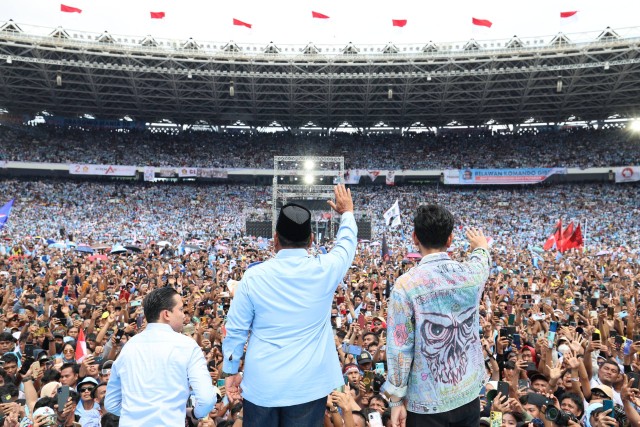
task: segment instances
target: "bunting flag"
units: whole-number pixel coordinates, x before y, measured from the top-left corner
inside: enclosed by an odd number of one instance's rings
[[[11,199],[10,201],[5,204],[1,209],[0,207],[0,230],[2,229],[8,220],[14,201],[14,199]]]
[[[480,19],[473,17],[472,18],[472,24],[476,26],[483,26],[489,28],[492,26],[492,22],[488,20],[484,19]]]
[[[325,19],[329,19],[329,16],[326,15],[318,12],[312,11],[312,18]]]
[[[85,336],[82,328],[80,328],[77,339],[75,354],[76,362],[80,364],[85,358],[87,354],[87,350]]]
[[[390,185],[391,186],[395,185],[395,171],[389,170],[386,175],[386,185]]]
[[[233,25],[238,26],[243,26],[247,28],[252,28],[252,25],[248,23],[242,21],[235,18],[233,18]]]
[[[82,13],[82,10],[78,8],[69,6],[62,4],[61,3],[60,8],[61,12],[72,13]]]
[[[392,25],[396,27],[402,27],[406,26],[407,22],[407,20],[405,19],[392,19]]]
[[[151,18],[152,19],[161,19],[165,18],[165,12],[150,12]]]

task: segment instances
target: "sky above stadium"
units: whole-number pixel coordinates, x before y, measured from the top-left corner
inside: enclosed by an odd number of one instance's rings
[[[515,35],[521,38],[554,35],[561,31],[568,34],[587,32],[599,32],[608,26],[618,29],[640,26],[640,0],[550,0],[524,1],[488,0],[484,1],[462,0],[439,1],[429,0],[280,0],[276,1],[244,0],[219,1],[201,0],[0,0],[0,22],[12,19],[30,32],[49,33],[51,28],[61,26],[69,31],[109,32],[115,35],[142,36],[151,35],[157,38],[169,38],[183,41],[191,37],[198,41],[226,42],[232,40],[242,43],[306,44],[311,41],[317,44],[332,44],[343,45],[348,42],[371,44],[384,44],[391,41],[398,44],[454,41],[508,39]],[[492,22],[491,28],[472,25],[472,17]],[[61,4],[81,10],[81,13],[61,13]],[[572,19],[560,19],[560,12],[579,11]],[[164,12],[164,19],[151,19],[150,12]],[[634,31],[621,31],[623,36],[640,35],[640,31],[637,27]],[[393,27],[393,19],[407,21],[404,27]],[[312,11],[329,17],[325,19],[312,19]],[[252,26],[233,25],[233,18]],[[30,26],[46,27],[39,30]]]

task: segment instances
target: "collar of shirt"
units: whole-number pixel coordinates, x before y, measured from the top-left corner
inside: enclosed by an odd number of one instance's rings
[[[437,252],[439,253],[434,253],[424,256],[421,260],[418,265],[422,265],[428,263],[436,261],[449,260],[450,260],[448,253],[444,252]]]
[[[308,253],[306,249],[301,248],[297,248],[295,249],[282,249],[277,253],[275,258],[281,258],[300,257],[304,257],[308,256]]]
[[[170,325],[163,323],[157,322],[153,322],[155,323],[149,323],[145,329],[146,330],[164,330],[168,331],[175,332],[171,327]]]

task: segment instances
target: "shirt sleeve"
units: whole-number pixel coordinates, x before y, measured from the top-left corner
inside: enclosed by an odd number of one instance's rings
[[[387,380],[381,389],[387,393],[401,398],[406,396],[409,377],[413,360],[415,340],[415,333],[413,307],[407,297],[406,292],[397,283],[392,292],[388,306],[387,343],[387,361],[388,373]]]
[[[340,226],[336,238],[336,244],[326,256],[332,259],[332,262],[335,263],[332,270],[337,273],[339,282],[342,279],[351,265],[355,256],[357,245],[357,224],[353,212],[344,212],[341,216]],[[334,292],[336,287],[334,280],[329,280],[327,283],[330,292]]]
[[[105,409],[109,412],[120,417],[122,406],[122,399],[121,380],[118,371],[118,364],[114,363],[112,366],[111,372],[107,386],[105,398]]]
[[[227,318],[227,322],[225,326],[227,334],[223,342],[223,372],[230,374],[235,374],[238,372],[240,361],[244,351],[244,347],[247,340],[249,331],[254,317],[254,307],[248,295],[248,277],[246,273],[237,288]]]
[[[196,344],[192,352],[188,367],[188,379],[196,400],[196,405],[194,408],[194,416],[199,419],[207,416],[214,406],[216,398],[212,383],[203,354],[200,348]]]
[[[491,263],[491,258],[490,253],[487,249],[483,248],[475,248],[469,255],[468,259],[467,264],[475,273],[480,275],[480,279],[483,283],[487,281],[489,277],[490,273]]]

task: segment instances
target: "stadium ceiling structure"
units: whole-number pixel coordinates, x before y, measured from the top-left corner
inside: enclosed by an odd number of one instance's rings
[[[490,121],[501,124],[519,124],[531,119],[540,122],[564,122],[570,116],[585,120],[601,120],[613,115],[636,117],[640,106],[640,37],[628,37],[608,28],[588,41],[577,41],[561,33],[547,40],[513,38],[502,42],[471,41],[455,44],[429,42],[408,46],[357,46],[350,43],[340,48],[309,44],[305,46],[242,46],[232,42],[222,44],[200,43],[192,39],[180,42],[157,40],[150,36],[135,39],[118,37],[107,33],[72,33],[58,27],[48,36],[37,36],[24,31],[11,20],[0,26],[0,106],[12,114],[34,115],[44,110],[58,116],[75,117],[90,114],[99,119],[121,119],[127,115],[136,121],[154,122],[168,120],[178,124],[207,123],[213,125],[231,125],[239,120],[250,126],[267,126],[275,121],[287,127],[298,128],[310,123],[320,127],[332,128],[346,122],[355,127],[369,128],[380,122],[395,127],[408,127],[416,123],[432,126],[442,126],[454,122],[466,125],[483,125]]]

